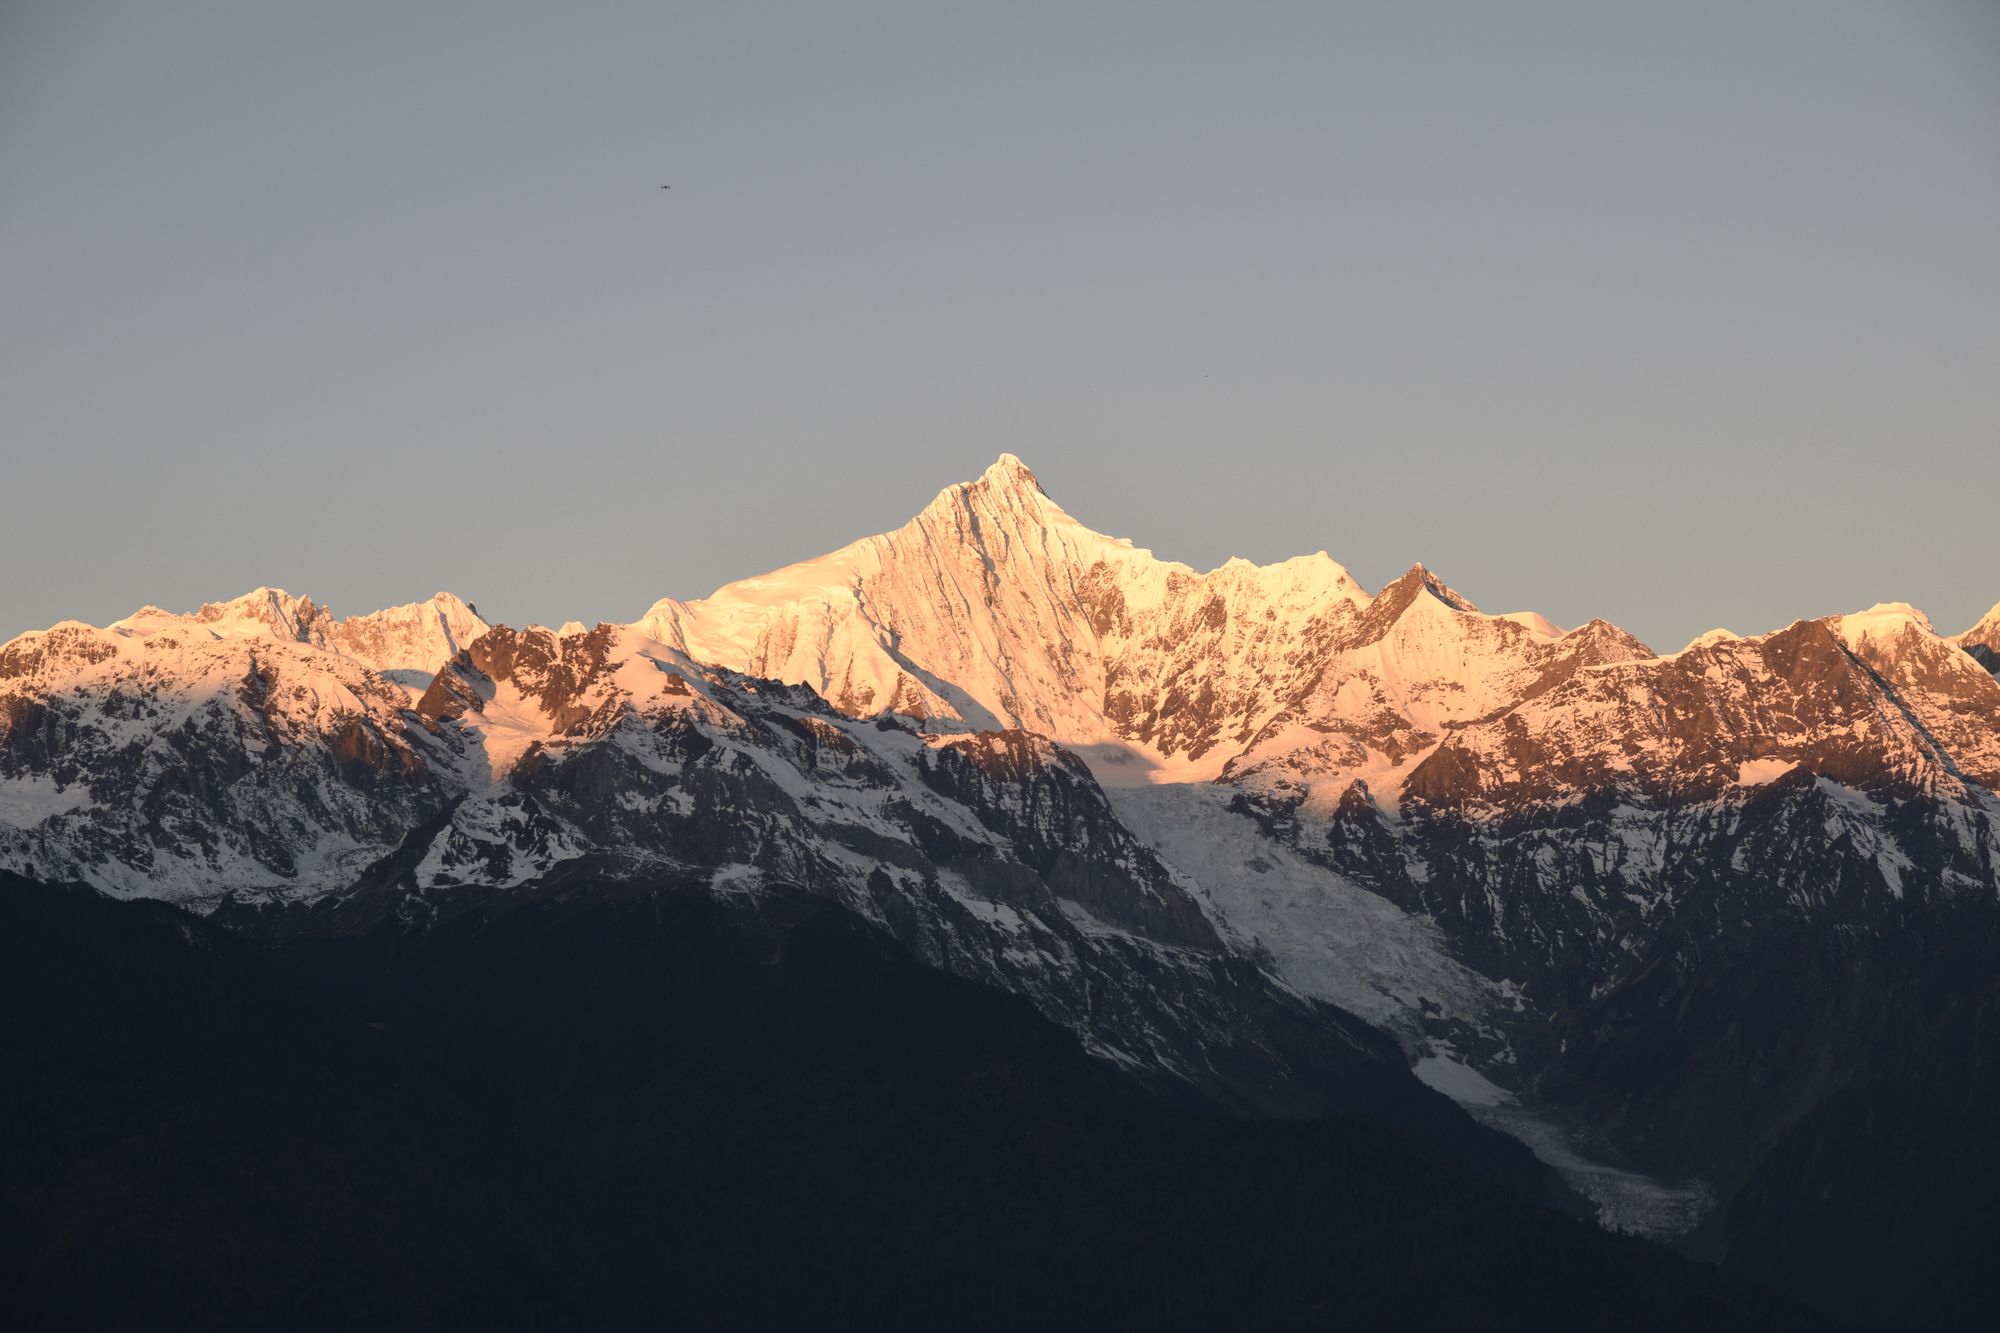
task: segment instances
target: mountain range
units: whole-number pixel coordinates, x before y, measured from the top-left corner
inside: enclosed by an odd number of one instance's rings
[[[453,595],[348,619],[269,587],[183,615],[149,607],[107,627],[66,622],[0,646],[0,866],[17,880],[178,915],[184,939],[305,968],[317,957],[461,956],[439,941],[489,938],[512,907],[674,901],[677,912],[832,912],[912,966],[1019,1004],[1093,1071],[1162,1113],[1258,1124],[1367,1120],[1528,1203],[1644,1236],[1866,1329],[1979,1323],[2000,1156],[2000,722],[2000,609],[1950,638],[1912,606],[1890,603],[1744,638],[1718,629],[1664,655],[1603,620],[1564,630],[1532,612],[1491,615],[1420,564],[1372,595],[1327,554],[1198,572],[1082,526],[1009,454],[893,531],[691,601],[661,600],[632,623],[508,628]]]

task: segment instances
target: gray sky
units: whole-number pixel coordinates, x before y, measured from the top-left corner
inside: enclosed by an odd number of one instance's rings
[[[1565,624],[1604,614],[1665,649],[1718,622],[1746,632],[1889,598],[1914,601],[1955,632],[2000,596],[2000,4],[1988,0],[1263,4],[238,4],[0,0],[0,637],[70,616],[104,622],[149,601],[182,609],[270,582],[356,612],[450,588],[508,622],[614,619],[898,525],[940,489],[1014,450],[1078,519],[1205,569],[1236,553],[1262,562],[1324,547],[1373,587],[1420,559],[1490,610],[1534,608]]]

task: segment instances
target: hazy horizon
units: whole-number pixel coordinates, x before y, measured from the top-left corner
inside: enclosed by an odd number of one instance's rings
[[[0,640],[71,617],[104,624],[150,602],[181,611],[273,584],[355,614],[450,589],[506,623],[617,620],[892,529],[1009,450],[1079,522],[1200,569],[1327,550],[1372,591],[1420,560],[1488,610],[1613,620],[1665,652],[1717,624],[1745,633],[1900,599],[1954,634],[2000,599],[1991,517],[2000,486],[2000,8],[1970,0],[1876,0],[1618,7],[1545,0],[1519,6],[950,9],[883,5],[561,10],[511,6],[13,5],[0,18],[0,426],[8,440]]]

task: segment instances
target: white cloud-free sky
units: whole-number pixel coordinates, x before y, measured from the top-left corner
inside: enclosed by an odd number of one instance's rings
[[[1682,0],[1678,3],[919,4],[21,3],[0,12],[0,637],[72,616],[102,623],[147,602],[185,608],[271,583],[358,611],[451,588],[508,622],[614,619],[889,528],[1010,449],[1078,519],[1199,567],[1327,549],[1373,587],[1420,559],[1490,609],[1613,619],[1665,649],[1716,623],[1747,632],[1891,598],[1916,602],[1951,632],[2000,599],[2000,14],[1990,0]]]

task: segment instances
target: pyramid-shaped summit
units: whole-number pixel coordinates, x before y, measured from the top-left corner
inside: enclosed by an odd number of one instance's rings
[[[696,602],[661,601],[639,624],[646,632],[697,659],[812,687],[849,714],[902,713],[941,727],[1023,727],[1120,763],[1105,774],[1215,778],[1253,746],[1322,746],[1328,729],[1358,727],[1375,738],[1385,725],[1424,735],[1395,701],[1480,654],[1473,676],[1545,677],[1548,635],[1510,625],[1446,630],[1451,648],[1412,646],[1396,664],[1342,654],[1383,640],[1418,594],[1446,615],[1478,615],[1474,604],[1419,565],[1384,592],[1391,605],[1378,604],[1324,551],[1262,567],[1237,559],[1205,574],[1088,528],[1050,498],[1027,463],[1007,452],[974,480],[947,487],[908,524],[819,558],[730,585]],[[1286,721],[1310,698],[1318,711],[1304,732]],[[1356,738],[1337,752],[1364,762],[1372,741]]]

